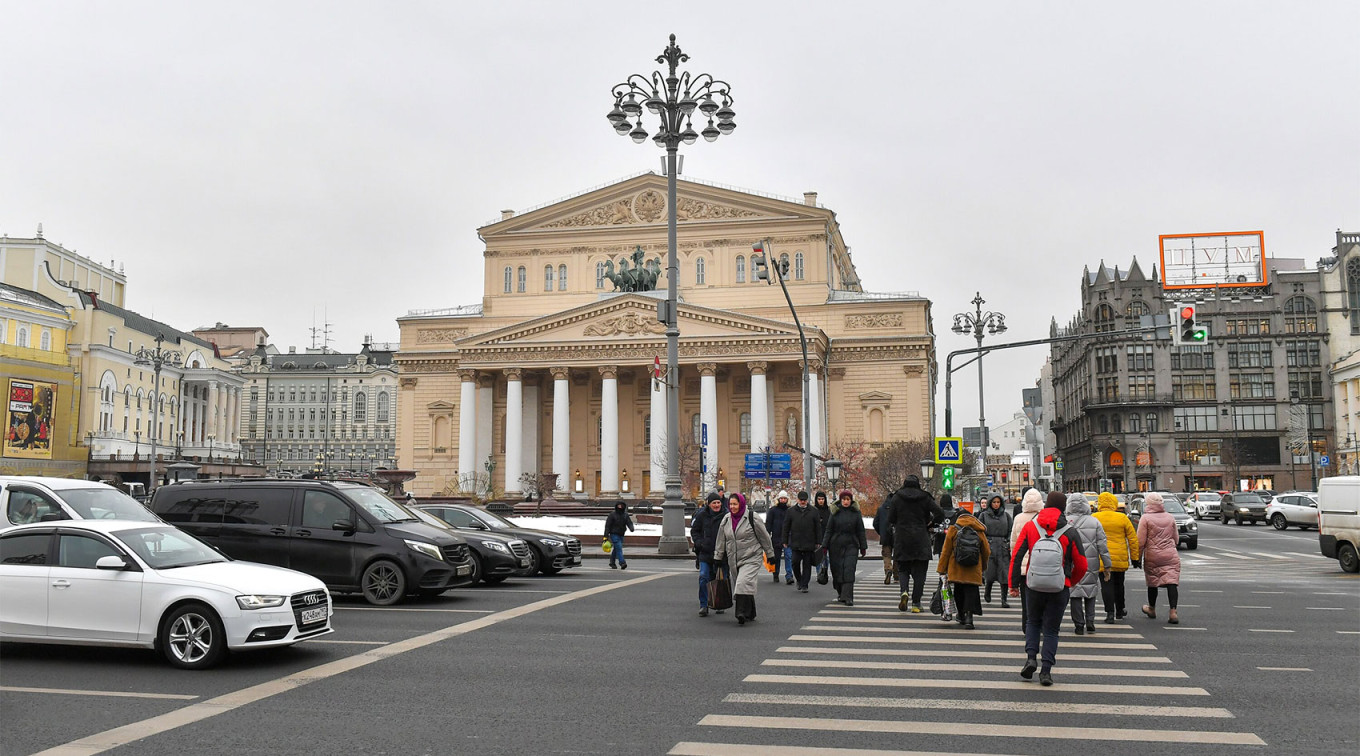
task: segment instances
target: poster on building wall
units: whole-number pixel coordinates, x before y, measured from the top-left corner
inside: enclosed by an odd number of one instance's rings
[[[1262,230],[1207,234],[1176,234],[1159,236],[1160,258],[1163,289],[1217,288],[1222,287],[1259,287],[1267,284],[1267,268]]]
[[[52,439],[55,431],[53,414],[57,388],[57,384],[16,379],[10,379],[7,388],[7,397],[5,434],[0,452],[0,456],[12,458],[52,459]]]

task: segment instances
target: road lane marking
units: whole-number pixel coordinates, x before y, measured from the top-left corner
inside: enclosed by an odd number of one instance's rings
[[[815,615],[809,618],[810,622],[842,623],[888,625],[898,625],[921,624],[927,626],[942,626],[946,623],[937,617],[927,619],[921,618],[925,615],[917,615],[917,618],[902,618],[889,616],[877,617],[843,617],[838,613],[834,615]],[[1018,624],[1016,619],[998,619],[994,620],[980,619],[974,619],[975,624],[981,625],[1014,627]],[[1125,625],[1111,625],[1100,629],[1104,632],[1113,632],[1118,633],[1133,631],[1132,627]],[[1193,605],[1180,605],[1184,607],[1190,607]]]
[[[1017,670],[1014,665],[962,664],[955,663],[937,664],[876,661],[865,662],[838,660],[786,659],[768,659],[761,662],[761,666],[780,667],[843,669],[868,669],[910,671],[953,671],[1015,674]],[[1146,677],[1188,679],[1186,672],[1175,670],[1153,670],[1133,668],[1080,668],[1064,667],[1060,673],[1065,675],[1125,677]]]
[[[1340,634],[1360,634],[1360,631],[1354,631],[1338,630],[1337,633]]]
[[[1273,633],[1294,633],[1295,631],[1291,629],[1249,629],[1248,632]]]
[[[1269,606],[1249,605],[1234,605],[1233,608],[1238,609],[1245,609],[1264,610],[1268,610],[1273,608]]]
[[[1313,670],[1309,668],[1277,667],[1262,667],[1258,666],[1257,669],[1263,671],[1286,672],[1313,672]]]
[[[1237,553],[1233,552],[1224,551],[1223,556],[1228,556],[1226,557],[1242,560],[1246,560],[1251,561],[1252,557]]]
[[[859,649],[839,647],[814,647],[784,646],[776,649],[776,653],[815,653],[841,655],[926,657],[939,658],[942,652],[935,649],[891,649],[869,648]],[[1074,654],[1063,652],[1063,661],[1154,663],[1170,664],[1171,660],[1166,657],[1093,654]],[[1023,651],[974,651],[952,650],[947,653],[950,658],[984,658],[1023,660],[1027,657]]]
[[[1134,729],[1098,727],[1043,726],[973,722],[927,722],[884,720],[872,720],[709,714],[698,722],[702,726],[777,729],[788,730],[947,735],[955,737],[990,737],[1080,740],[1093,740],[1240,745],[1267,745],[1253,733],[1178,730]]]
[[[981,645],[999,647],[1014,647],[1019,641],[1018,637],[1010,641],[998,639],[976,639],[945,637],[928,637],[935,634],[931,633],[924,637],[893,637],[794,635],[789,637],[790,641],[874,643],[926,645],[930,644],[945,645]],[[1156,650],[1156,645],[1149,643],[1127,643],[1109,642],[1105,643],[1063,640],[1061,644],[1063,648],[1118,648],[1134,650]]]
[[[811,631],[861,632],[868,630],[881,633],[927,633],[933,635],[947,633],[959,633],[971,636],[999,636],[1018,637],[1020,633],[1019,629],[1003,630],[968,630],[954,622],[932,624],[924,624],[914,627],[865,627],[830,625],[810,625],[801,627],[800,630]],[[1117,634],[1118,639],[1140,638],[1143,636],[1131,630]],[[1115,637],[1108,634],[1104,637]]]
[[[1343,611],[1349,608],[1347,607],[1306,607],[1307,610],[1330,610]]]
[[[391,641],[372,641],[350,640],[314,640],[309,643],[337,644],[358,645],[373,645],[375,646],[388,645]]]
[[[1342,592],[1317,592],[1313,595],[1331,595],[1348,596],[1353,594]]]
[[[1262,595],[1269,595],[1284,594],[1287,592],[1281,591],[1252,591],[1253,594]]]
[[[1204,631],[1208,629],[1207,627],[1192,627],[1186,626],[1164,625],[1163,628],[1167,630],[1194,631]]]
[[[935,752],[870,749],[812,747],[735,743],[681,742],[667,752],[668,756],[958,756],[957,752]],[[1006,754],[994,754],[990,756],[1014,756]]]
[[[664,578],[668,574],[652,574],[541,600],[456,624],[428,633],[396,642],[186,706],[164,714],[101,732],[42,751],[32,756],[90,756],[219,715],[253,703],[393,657],[529,614],[587,597]]]
[[[725,696],[724,703],[733,703],[853,707],[860,708],[953,709],[972,710],[978,707],[979,700],[924,698],[891,698],[887,697],[756,694],[733,693]],[[1204,707],[1126,705],[1111,703],[1053,703],[1006,701],[1003,705],[1007,712],[1147,716],[1232,719],[1236,716],[1224,708]],[[1071,657],[1064,655],[1064,660]]]
[[[1038,685],[1031,681],[988,681],[956,679],[855,677],[847,676],[758,674],[753,674],[743,678],[743,682],[800,684],[824,686],[833,685],[865,687],[949,688],[976,691],[984,682],[987,690],[1021,690],[1036,692]],[[1063,692],[1172,696],[1177,695],[1208,696],[1209,692],[1203,688],[1178,686],[1081,683],[1064,683],[1054,689]]]
[[[467,613],[490,614],[496,610],[437,608],[402,607],[341,607],[334,607],[334,611],[388,611],[411,612],[444,613]]]
[[[45,688],[14,686],[0,686],[0,692],[68,695],[169,700],[195,700],[201,696],[193,695],[146,693],[115,691],[64,689]]]

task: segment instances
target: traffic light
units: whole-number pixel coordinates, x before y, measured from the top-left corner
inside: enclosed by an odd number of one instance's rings
[[[955,485],[955,481],[956,469],[951,466],[944,466],[941,472],[941,489],[945,491],[949,491],[953,489]]]
[[[765,242],[761,241],[753,245],[751,259],[750,257],[753,280],[763,280],[768,284],[772,283],[770,278],[765,249]]]
[[[1001,482],[1004,484],[1008,483],[1008,471],[1002,470],[1000,472],[1001,478]]]
[[[1171,309],[1173,323],[1172,332],[1172,340],[1174,345],[1181,346],[1201,345],[1207,341],[1207,329],[1197,324],[1197,305],[1187,303]]]

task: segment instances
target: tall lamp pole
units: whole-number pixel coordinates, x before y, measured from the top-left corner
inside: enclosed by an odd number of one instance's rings
[[[155,348],[140,347],[134,355],[134,364],[143,367],[150,366],[153,370],[152,408],[153,412],[152,423],[148,431],[151,442],[149,465],[149,478],[147,492],[148,497],[156,487],[156,460],[158,436],[160,431],[159,422],[159,415],[161,403],[160,378],[163,366],[177,367],[182,364],[182,355],[178,350],[165,349],[161,346],[165,340],[164,334],[158,334],[155,340]]]
[[[1003,333],[1007,330],[1004,313],[989,311],[984,313],[981,308],[985,301],[978,291],[971,303],[975,305],[975,313],[959,313],[954,315],[952,329],[954,333],[962,335],[972,333],[977,343],[978,355],[976,359],[978,368],[979,414],[979,424],[982,435],[982,454],[984,470],[989,446],[989,434],[985,421],[982,346],[985,331],[989,336]]]
[[[682,143],[692,146],[701,135],[710,142],[735,130],[730,85],[705,73],[692,76],[689,72],[677,74],[677,65],[690,59],[678,46],[672,33],[669,44],[655,62],[667,65],[668,73],[655,71],[649,76],[633,74],[611,88],[615,104],[607,117],[618,135],[628,135],[636,144],[646,141],[649,136],[641,121],[644,108],[659,117],[660,124],[651,141],[666,152],[668,239],[667,270],[667,298],[658,312],[658,319],[665,324],[667,340],[667,376],[666,475],[661,538],[658,547],[662,554],[683,554],[690,550],[684,531],[679,454],[678,337],[677,170],[678,147]],[[709,123],[700,133],[692,128],[692,115],[697,110]]]

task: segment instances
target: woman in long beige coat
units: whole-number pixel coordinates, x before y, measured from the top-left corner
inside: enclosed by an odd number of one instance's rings
[[[756,618],[755,598],[759,576],[765,572],[764,559],[774,560],[774,550],[770,536],[763,523],[752,515],[742,494],[733,492],[729,497],[728,516],[723,517],[718,533],[714,550],[715,560],[724,562],[728,570],[732,584],[734,612],[739,625]]]

